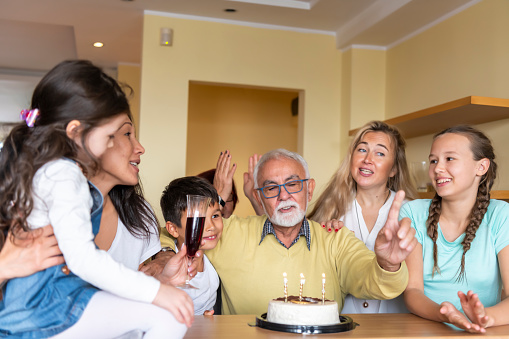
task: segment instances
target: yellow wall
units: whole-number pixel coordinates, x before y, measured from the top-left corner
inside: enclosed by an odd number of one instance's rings
[[[189,81],[198,81],[290,89],[303,91],[300,102],[303,108],[303,114],[299,114],[299,132],[298,151],[309,161],[311,173],[323,186],[340,162],[340,137],[345,137],[349,126],[340,126],[341,64],[341,52],[336,49],[334,36],[247,27],[220,23],[206,22],[151,15],[145,15],[144,22],[142,65],[142,82],[140,138],[147,151],[142,159],[141,174],[147,197],[157,211],[161,190],[171,179],[185,175],[186,143]],[[174,34],[173,47],[159,46],[159,32],[161,27],[172,27]]]
[[[291,116],[291,102],[299,93],[255,88],[218,86],[207,84],[197,84],[191,83],[189,94],[186,175],[194,175],[216,167],[217,160],[221,151],[229,150],[232,155],[232,163],[238,164],[234,178],[238,195],[240,200],[234,213],[241,216],[247,216],[255,214],[243,192],[243,173],[248,171],[248,159],[253,153],[262,154],[274,148],[283,148],[293,151],[297,151],[297,116]]]
[[[127,93],[134,122],[136,129],[138,135],[139,133],[139,120],[140,112],[141,78],[141,73],[140,66],[132,65],[120,64],[118,67],[118,71],[117,80],[121,83],[127,84],[131,87],[133,91],[131,95]]]
[[[359,128],[368,121],[373,120],[384,120],[385,110],[386,64],[386,52],[381,50],[359,49],[351,49],[350,76],[350,90],[351,94],[350,115],[351,116],[350,125],[351,129]]]
[[[509,29],[509,0],[485,0],[475,5],[401,44],[387,51],[387,95],[386,118],[390,118],[453,100],[472,95],[509,98],[509,45],[506,40]],[[504,150],[509,140],[509,118],[500,121],[477,126],[492,139],[499,164],[499,178],[495,189],[509,189],[509,154]],[[408,139],[409,147],[408,160],[427,159],[432,136]]]

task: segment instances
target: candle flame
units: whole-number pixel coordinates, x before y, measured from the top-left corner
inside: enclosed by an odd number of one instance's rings
[[[322,273],[322,278],[325,278],[325,273]]]
[[[287,273],[285,271],[283,274],[283,277],[287,277]]]
[[[304,279],[304,276],[301,272],[300,275],[301,279]]]

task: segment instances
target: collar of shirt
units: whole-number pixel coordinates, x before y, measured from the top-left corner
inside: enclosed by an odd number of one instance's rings
[[[309,223],[305,217],[304,219],[299,232],[297,236],[290,245],[288,249],[296,243],[300,239],[300,235],[305,237],[308,250],[310,250],[310,244],[311,240],[310,235],[310,230]],[[269,234],[273,234],[276,239],[282,246],[286,247],[278,238],[275,232],[272,224],[268,218],[267,218],[264,225],[262,232],[261,239],[259,244],[261,244],[265,238]]]

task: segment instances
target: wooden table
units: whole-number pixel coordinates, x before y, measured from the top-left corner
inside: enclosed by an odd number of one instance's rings
[[[195,316],[194,324],[187,332],[185,339],[212,338],[230,339],[295,338],[301,337],[310,338],[393,338],[397,337],[406,338],[441,337],[445,338],[474,337],[509,338],[509,325],[489,328],[486,334],[470,334],[463,331],[457,331],[444,324],[423,319],[411,314],[357,314],[351,316],[358,326],[352,331],[329,334],[306,335],[273,331],[256,327],[250,327],[247,323],[254,323],[256,318],[254,315],[230,315],[208,316]]]

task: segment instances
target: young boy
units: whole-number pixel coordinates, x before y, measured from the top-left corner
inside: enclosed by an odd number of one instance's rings
[[[187,202],[186,195],[199,195],[211,198],[211,203],[208,208],[204,227],[201,250],[208,250],[215,247],[221,235],[223,228],[223,222],[217,192],[213,186],[205,179],[197,177],[184,177],[173,180],[165,189],[161,197],[160,203],[163,215],[166,223],[165,226],[170,235],[176,239],[176,251],[180,250],[184,244],[187,215]],[[198,274],[191,280],[191,284],[198,288],[185,290],[193,300],[194,307],[196,315],[203,315],[207,310],[207,314],[213,314],[212,310],[216,302],[217,290],[219,286],[219,278],[214,268],[206,256],[204,255],[201,264],[198,268]]]

